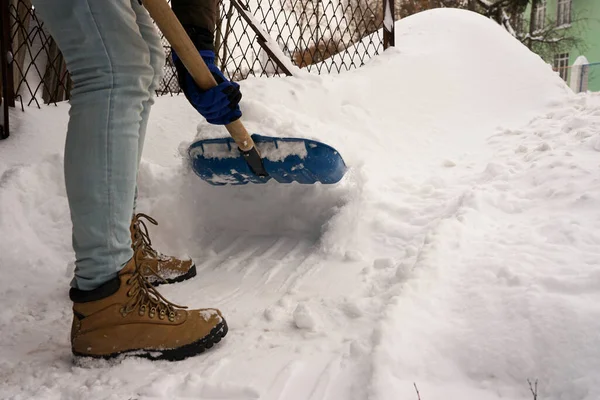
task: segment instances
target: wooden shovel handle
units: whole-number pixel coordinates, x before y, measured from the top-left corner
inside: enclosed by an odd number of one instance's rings
[[[181,24],[168,4],[165,0],[143,0],[143,4],[167,40],[174,49],[188,71],[198,86],[205,91],[218,85],[195,46]],[[248,151],[255,147],[254,142],[242,123],[240,119],[226,125],[224,125],[241,150]]]

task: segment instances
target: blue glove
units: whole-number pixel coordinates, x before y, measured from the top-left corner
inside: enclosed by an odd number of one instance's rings
[[[242,114],[239,104],[242,97],[239,84],[229,81],[221,72],[218,67],[214,64],[215,56],[214,52],[210,50],[200,50],[199,52],[211,73],[219,85],[206,91],[204,91],[198,87],[174,50],[172,52],[173,59],[178,75],[178,81],[181,88],[190,103],[209,123],[217,125],[226,125],[240,118]]]

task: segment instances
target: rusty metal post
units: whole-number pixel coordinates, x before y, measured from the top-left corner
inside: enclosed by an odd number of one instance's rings
[[[2,129],[0,129],[0,139],[5,139],[9,137],[9,106],[14,107],[15,105],[12,66],[12,51],[10,37],[10,27],[9,6],[8,1],[1,0],[0,3],[0,18],[1,26],[0,49],[0,62],[2,78],[2,102],[4,118]]]
[[[395,46],[395,7],[394,0],[383,0],[383,26],[384,24],[383,33],[383,40],[384,50],[391,46]]]

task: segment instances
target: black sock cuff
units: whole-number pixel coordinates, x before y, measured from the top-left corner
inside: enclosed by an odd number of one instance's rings
[[[95,301],[100,300],[109,296],[117,292],[120,286],[120,277],[115,277],[117,278],[112,279],[95,289],[88,291],[81,290],[76,288],[71,288],[69,292],[69,296],[72,301],[76,303],[83,303]]]

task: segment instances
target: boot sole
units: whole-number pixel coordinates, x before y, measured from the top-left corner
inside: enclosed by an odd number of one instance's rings
[[[158,279],[151,283],[155,287],[159,286],[163,284],[169,284],[181,282],[192,278],[196,276],[197,273],[195,264],[191,268],[185,274],[177,276],[177,277],[169,279],[166,279],[166,282],[162,281]]]
[[[228,327],[224,318],[222,321],[214,327],[208,335],[192,343],[173,349],[141,349],[119,352],[106,355],[92,355],[79,353],[73,350],[74,360],[75,364],[85,365],[86,361],[103,360],[112,360],[133,357],[145,358],[154,361],[164,360],[169,361],[179,361],[202,353],[206,350],[211,348],[222,340],[228,332]]]

